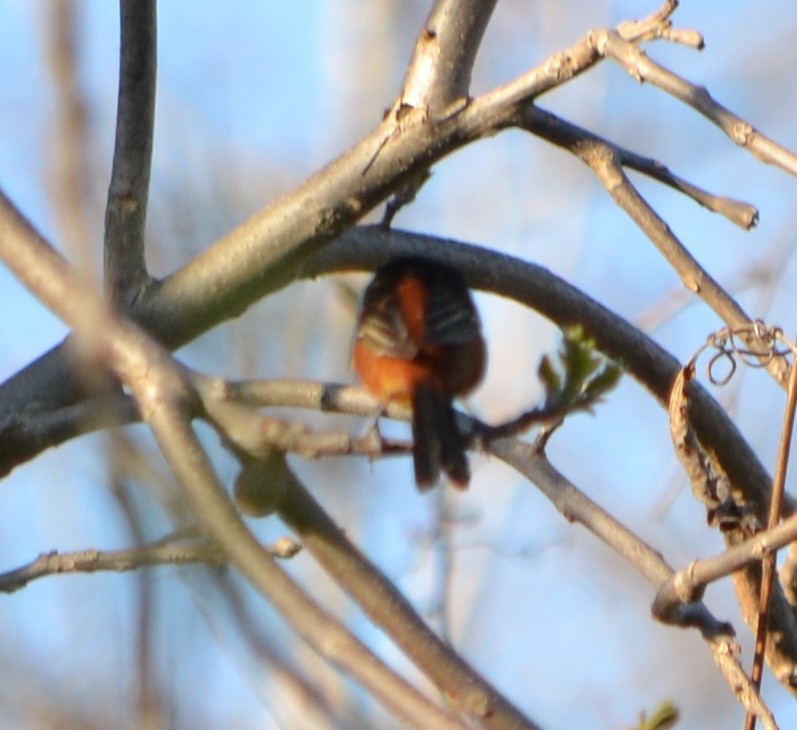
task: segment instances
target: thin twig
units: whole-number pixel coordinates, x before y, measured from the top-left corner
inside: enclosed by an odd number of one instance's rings
[[[637,80],[651,83],[697,111],[717,126],[736,144],[745,148],[761,161],[775,165],[793,176],[797,176],[797,155],[764,135],[747,122],[714,100],[706,88],[692,83],[665,68],[651,59],[640,49],[610,29],[595,34],[595,46],[602,55],[615,61]]]
[[[224,557],[220,550],[205,540],[189,542],[179,538],[175,540],[161,541],[128,549],[106,551],[91,549],[65,553],[51,552],[45,553],[26,565],[0,574],[0,592],[11,593],[27,586],[31,581],[54,575],[107,571],[120,572],[135,570],[150,566],[179,565],[194,563],[208,563],[223,564]]]
[[[627,177],[622,167],[623,159],[615,147],[595,135],[585,133],[573,125],[562,122],[549,113],[530,107],[524,112],[522,125],[528,117],[528,129],[542,131],[548,140],[567,148],[589,166],[615,201],[643,231],[677,273],[688,290],[698,295],[733,329],[752,324],[752,320],[742,308],[691,254],[666,223],[646,201]],[[722,198],[721,210],[751,221],[756,217],[755,211],[745,204]],[[787,376],[782,360],[774,359],[766,367],[778,383],[784,384]],[[761,345],[752,331],[747,340],[751,350]]]
[[[288,647],[284,648],[280,636],[274,632],[264,633],[262,612],[257,604],[252,604],[245,586],[227,571],[207,570],[203,578],[212,582],[217,589],[217,595],[228,605],[232,621],[243,640],[246,649],[255,659],[258,673],[268,667],[269,682],[259,683],[265,702],[284,728],[303,726],[328,730],[346,730],[352,726],[351,716],[347,717],[347,708],[341,708],[324,682],[318,680],[318,673],[314,667],[311,677],[303,668],[299,656]],[[203,593],[195,603],[210,626],[217,629],[217,616],[210,609]],[[229,634],[228,626],[221,627],[225,636]]]
[[[628,562],[655,587],[674,576],[673,571],[660,554],[590,499],[554,468],[547,458],[531,445],[511,439],[490,443],[489,451],[517,470],[535,484],[538,488],[568,520],[581,524]],[[733,629],[729,624],[716,620],[699,598],[694,597],[687,603],[682,603],[676,608],[666,613],[658,612],[654,603],[654,614],[660,621],[684,627],[695,627],[700,631],[727,683],[744,707],[765,719],[770,727],[771,713],[761,699],[736,657],[738,648],[732,639]]]
[[[135,582],[137,586],[134,606],[135,618],[135,628],[130,638],[135,656],[135,700],[136,722],[142,727],[150,723],[163,725],[174,709],[167,706],[167,702],[161,691],[162,683],[158,676],[159,671],[153,652],[156,639],[153,629],[159,604],[156,598],[158,587],[152,579],[151,571],[141,571],[137,573]],[[132,462],[140,459],[132,454],[136,449],[132,444],[117,428],[106,434],[107,447],[104,451],[108,483],[112,494],[121,510],[131,537],[137,549],[146,549],[146,531],[144,514],[133,497],[130,482],[130,472],[126,467]]]
[[[79,31],[84,25],[80,16],[81,6],[67,0],[59,0],[46,6],[50,14],[46,23],[49,67],[53,78],[56,103],[52,172],[46,179],[53,203],[60,233],[75,256],[82,270],[91,272],[92,262],[88,218],[92,178],[88,153],[89,146],[88,127],[88,105],[80,80],[80,60]]]
[[[533,134],[570,151],[588,164],[590,147],[601,147],[611,152],[617,164],[644,174],[686,195],[705,208],[721,215],[742,228],[749,229],[757,223],[758,211],[752,204],[709,193],[673,174],[667,167],[655,160],[632,152],[535,105],[528,105],[522,112],[522,127]]]
[[[788,385],[788,396],[781,433],[781,440],[773,484],[767,529],[772,530],[780,523],[785,483],[787,473],[797,405],[797,363],[793,363]],[[760,690],[767,639],[769,609],[776,566],[776,551],[767,551],[762,559],[761,582],[758,622],[756,630],[754,661],[751,671],[751,679],[756,688]],[[748,713],[746,721],[746,730],[755,730],[756,718],[753,713]]]
[[[759,561],[769,552],[775,552],[797,540],[797,515],[793,515],[772,529],[763,531],[740,544],[727,548],[721,553],[713,557],[694,561],[659,586],[656,602],[666,612],[665,606],[701,593],[706,586],[715,581],[733,574],[746,566]]]
[[[496,131],[507,124],[503,118],[495,118],[495,111],[507,108],[519,112],[530,102],[550,91],[568,82],[589,70],[602,60],[602,55],[595,42],[595,35],[601,31],[588,31],[582,39],[552,55],[543,62],[507,83],[473,100],[462,117],[463,121],[467,118],[470,125],[482,120],[482,116],[493,117]],[[633,44],[667,37],[670,26],[669,15],[674,11],[676,3],[666,0],[661,8],[642,20],[623,23],[618,29]]]
[[[491,728],[535,726],[472,669],[431,631],[391,582],[354,547],[321,508],[283,461],[280,466],[271,466],[261,480],[269,479],[262,487],[269,490],[280,489],[276,509],[285,522],[296,531],[304,546],[345,590],[349,592],[377,625],[381,626],[451,702],[460,711]],[[194,373],[192,378],[202,399],[205,412],[226,443],[245,459],[261,459],[268,448],[275,446],[275,439],[264,425],[262,416],[252,407],[253,403],[276,403],[285,397],[297,397],[306,404],[306,398],[325,405],[325,409],[352,407],[364,415],[373,412],[377,403],[369,397],[363,401],[355,389],[291,381],[270,384],[266,382],[227,383],[218,379],[206,379]],[[282,450],[298,444],[301,449],[306,431],[293,427],[287,441],[278,436],[276,446]],[[393,414],[408,417],[407,409],[388,408]],[[347,437],[333,439],[339,445],[346,443]]]

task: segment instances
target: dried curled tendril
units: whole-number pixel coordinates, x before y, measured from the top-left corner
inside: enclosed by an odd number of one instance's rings
[[[770,326],[758,319],[749,325],[736,328],[723,328],[709,336],[706,343],[695,356],[695,360],[700,351],[711,348],[715,351],[707,366],[707,372],[710,382],[717,386],[724,386],[731,380],[737,369],[737,359],[750,367],[759,368],[766,367],[774,358],[783,357],[795,348],[784,336],[781,327]],[[728,370],[720,373],[720,364]],[[751,346],[751,342],[755,342],[755,346]]]

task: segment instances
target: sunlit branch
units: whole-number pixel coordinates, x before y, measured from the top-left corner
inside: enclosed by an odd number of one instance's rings
[[[139,291],[131,279],[128,284],[137,297],[132,315],[168,347],[178,347],[223,321],[235,317],[255,301],[295,280],[297,265],[439,160],[466,144],[512,125],[521,106],[594,66],[600,59],[589,34],[563,52],[557,53],[511,83],[472,100],[455,115],[433,122],[422,113],[402,118],[392,114],[342,156],[306,180],[301,186],[269,205],[158,285]],[[34,391],[41,411],[53,410],[77,402],[83,394],[70,362],[59,346],[0,386],[0,427],[26,408]],[[633,25],[629,38],[665,38],[674,2],[665,2],[660,11]],[[481,19],[470,24],[473,39],[477,38]],[[478,13],[487,13],[485,1]],[[0,442],[7,435],[0,429]]]
[[[710,583],[731,575],[745,566],[760,561],[767,553],[776,551],[797,540],[797,515],[793,515],[776,527],[761,532],[738,545],[729,547],[714,557],[694,561],[685,568],[675,573],[659,586],[656,602],[665,612],[669,606],[676,603],[690,600],[692,596],[701,594]]]
[[[35,580],[54,575],[101,572],[101,571],[124,572],[152,566],[181,565],[196,563],[222,564],[225,560],[221,551],[205,540],[190,542],[178,539],[121,550],[105,550],[92,549],[63,553],[53,552],[45,553],[26,565],[0,574],[0,592],[9,593],[19,590]]]
[[[435,119],[454,113],[467,103],[469,97],[471,74],[484,32],[498,0],[437,0],[434,5],[417,40],[394,112],[401,115],[403,107],[413,107],[421,109]]]
[[[793,176],[797,176],[797,155],[764,135],[747,122],[714,100],[706,88],[692,83],[665,68],[651,59],[640,49],[611,30],[604,30],[596,40],[596,46],[602,55],[617,62],[636,80],[653,84],[697,111],[717,126],[736,144],[746,149],[758,159],[764,162],[775,165]]]
[[[666,166],[655,160],[635,153],[534,105],[529,105],[522,111],[521,124],[527,131],[575,154],[588,164],[590,149],[602,148],[610,152],[618,165],[637,171],[691,198],[705,208],[721,215],[742,228],[749,229],[757,223],[758,211],[752,204],[709,193],[673,174]]]
[[[411,659],[435,684],[459,711],[476,719],[484,728],[525,728],[530,730],[536,726],[434,634],[390,581],[363,555],[356,549],[301,483],[294,476],[278,508],[280,516],[298,533],[303,545],[347,592],[351,594],[373,621],[383,628]]]

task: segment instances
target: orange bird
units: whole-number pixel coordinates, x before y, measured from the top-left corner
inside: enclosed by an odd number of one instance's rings
[[[406,257],[393,260],[378,270],[364,293],[352,356],[353,367],[368,391],[383,403],[396,402],[412,407],[413,458],[416,483],[422,492],[435,485],[442,469],[456,487],[464,489],[469,482],[470,474],[464,439],[457,425],[452,400],[471,391],[482,379],[486,363],[486,350],[478,314],[465,281],[458,271],[444,264],[418,257]]]

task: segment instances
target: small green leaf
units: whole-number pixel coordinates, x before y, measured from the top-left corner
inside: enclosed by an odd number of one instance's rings
[[[552,364],[551,359],[547,356],[543,356],[538,367],[538,375],[545,389],[546,393],[547,399],[558,398],[562,390],[562,380]]]
[[[679,719],[679,713],[678,709],[672,702],[666,701],[659,706],[648,719],[643,715],[637,730],[669,730],[675,726]]]
[[[542,357],[538,370],[538,375],[545,389],[546,397],[545,402],[547,408],[561,410],[565,412],[577,410],[591,411],[593,406],[601,400],[618,382],[623,370],[617,365],[609,361],[594,349],[594,342],[586,337],[582,327],[564,328],[562,344],[557,353],[556,366],[548,356]]]
[[[604,395],[616,387],[622,375],[622,369],[614,363],[605,363],[602,368],[588,383],[585,391],[593,401],[597,401]]]

